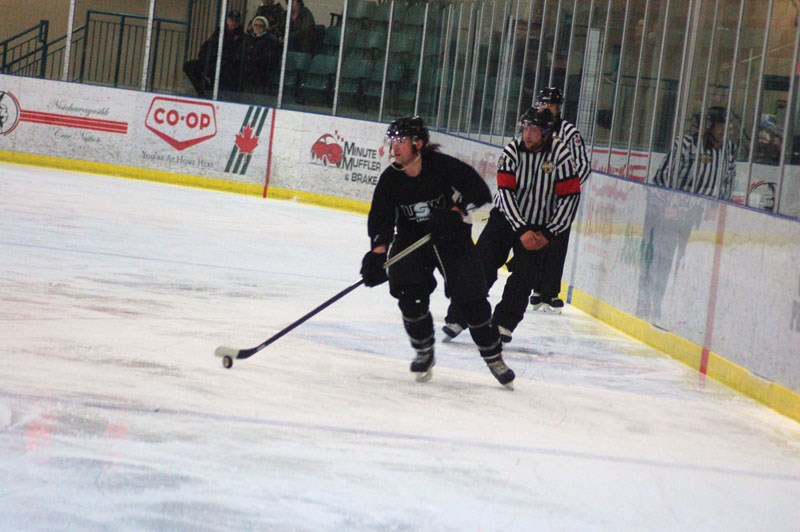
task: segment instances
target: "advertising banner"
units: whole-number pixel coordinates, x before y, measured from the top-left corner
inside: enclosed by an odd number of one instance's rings
[[[266,178],[270,136],[274,119],[274,111],[264,107],[232,104],[195,99],[161,96],[147,93],[0,75],[0,103],[3,107],[0,129],[0,150],[37,155],[51,156],[263,185]]]
[[[383,124],[338,117],[324,116],[280,110],[276,124],[276,133],[273,140],[273,164],[271,186],[340,197],[352,200],[367,202],[371,201],[374,188],[381,173],[391,162],[389,148],[384,139],[388,123]],[[439,144],[441,151],[471,164],[484,178],[492,190],[496,190],[496,164],[501,152],[501,148],[439,133],[431,132],[431,143]]]
[[[316,115],[282,110],[279,115],[273,149],[273,167],[270,185],[283,188],[365,202],[371,201],[373,190],[382,171],[390,162],[388,148],[384,143],[385,125],[337,117]]]
[[[126,157],[133,110],[129,103],[112,91],[79,85],[50,82],[27,78],[0,76],[0,123],[0,150],[104,162],[119,161],[120,157]]]

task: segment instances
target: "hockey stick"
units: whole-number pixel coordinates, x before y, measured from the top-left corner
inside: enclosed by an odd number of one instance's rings
[[[254,348],[240,349],[224,346],[219,346],[215,351],[215,355],[222,358],[223,367],[228,368],[232,367],[234,359],[247,359],[268,346],[323,310],[348,294],[360,286],[364,283],[363,278],[360,279],[318,306]],[[430,241],[432,235],[428,234],[418,240],[402,251],[385,262],[384,268],[388,268],[404,258],[425,244]]]

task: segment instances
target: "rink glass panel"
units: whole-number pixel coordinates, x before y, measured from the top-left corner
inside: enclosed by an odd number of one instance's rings
[[[558,0],[420,1],[308,0],[316,22],[314,51],[304,59],[284,49],[279,71],[270,73],[270,84],[262,90],[211,91],[210,98],[383,122],[401,115],[419,114],[435,129],[502,147],[515,133],[517,117],[532,103],[538,89],[554,84],[565,92],[564,116],[576,123],[593,153],[593,169],[648,183],[676,138],[696,132],[708,106],[726,107],[728,139],[736,144],[737,169],[732,202],[795,217],[800,216],[800,145],[797,126],[798,11],[791,0]],[[0,13],[8,23],[0,36],[7,50],[3,70],[8,73],[185,96],[196,96],[182,71],[184,62],[197,56],[201,44],[221,25],[220,13],[240,8],[246,28],[261,0],[155,0],[147,2],[76,0],[71,37],[68,41],[70,1],[56,0],[47,4],[0,0]],[[36,25],[46,19],[47,33],[24,45],[10,38]]]

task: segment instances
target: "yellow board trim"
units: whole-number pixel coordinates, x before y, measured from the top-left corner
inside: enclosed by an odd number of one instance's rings
[[[703,347],[668,331],[664,331],[641,319],[611,306],[576,288],[562,284],[562,290],[566,293],[570,293],[570,304],[592,316],[633,337],[700,372]],[[760,377],[743,367],[711,351],[708,356],[706,375],[796,421],[800,422],[800,394],[777,383]]]
[[[25,165],[48,167],[64,170],[107,175],[205,189],[262,197],[265,188],[262,184],[242,183],[157,170],[137,168],[98,162],[78,160],[49,156],[0,151],[0,161]],[[281,199],[297,201],[366,215],[369,210],[369,203],[365,202],[269,186],[267,196],[271,199]]]
[[[359,201],[311,193],[271,187],[268,190],[267,197],[271,199],[282,199],[300,201],[306,203],[332,208],[339,210],[363,214],[369,213],[370,203]]]

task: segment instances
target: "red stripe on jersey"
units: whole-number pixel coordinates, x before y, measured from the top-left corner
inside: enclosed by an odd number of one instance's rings
[[[580,193],[580,181],[578,177],[573,177],[566,180],[560,182],[556,184],[556,195],[560,197],[569,195],[578,194]]]
[[[497,188],[508,188],[516,191],[516,175],[510,172],[505,172],[499,171],[497,174]]]

